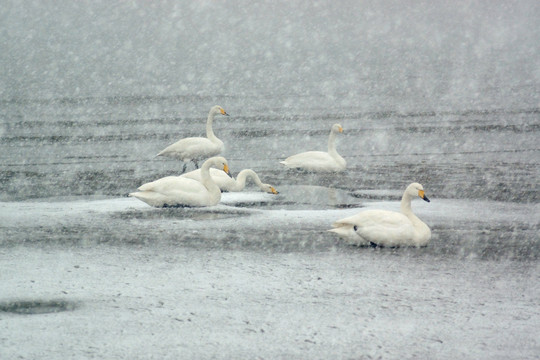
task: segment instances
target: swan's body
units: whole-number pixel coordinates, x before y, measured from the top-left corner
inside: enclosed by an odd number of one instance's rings
[[[245,187],[247,178],[251,178],[260,189],[268,193],[278,194],[275,188],[269,184],[262,183],[258,175],[252,169],[245,169],[240,171],[236,179],[232,178],[222,171],[217,169],[210,169],[210,175],[216,184],[221,190],[221,191],[236,192],[242,191]],[[201,170],[199,169],[186,173],[180,176],[200,181],[201,177]]]
[[[183,172],[185,172],[187,162],[192,161],[196,162],[199,160],[208,158],[220,154],[223,150],[223,142],[215,136],[212,126],[215,114],[228,115],[222,107],[216,105],[211,108],[207,118],[206,129],[206,138],[202,137],[191,137],[182,139],[167,147],[156,155],[159,156],[166,156],[178,159],[184,162]]]
[[[154,207],[175,206],[196,207],[212,206],[218,204],[221,198],[221,191],[211,178],[209,173],[210,167],[217,167],[228,173],[228,164],[224,157],[214,157],[205,161],[201,168],[201,181],[191,179],[178,176],[169,176],[144,184],[138,188],[138,192],[128,194]]]
[[[289,157],[283,161],[280,162],[289,168],[303,169],[307,171],[318,172],[339,172],[345,170],[346,166],[346,161],[336,152],[335,142],[336,134],[344,131],[340,124],[333,124],[329,137],[328,144],[328,152],[316,151],[310,151],[297,154]]]
[[[401,202],[401,212],[388,211],[384,210],[369,210],[337,221],[332,225],[334,228],[328,231],[334,232],[352,244],[357,245],[367,245],[374,244],[380,246],[396,247],[397,246],[425,246],[429,243],[431,236],[431,231],[428,226],[419,219],[411,210],[411,202],[412,198],[418,196],[429,203],[429,199],[425,195],[422,185],[414,183],[408,186],[403,195]]]

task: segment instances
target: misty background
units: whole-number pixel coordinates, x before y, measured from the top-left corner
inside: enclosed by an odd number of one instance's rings
[[[76,98],[125,96],[226,95],[263,98],[269,107],[295,106],[300,98],[309,98],[301,105],[320,109],[326,106],[353,106],[363,111],[384,109],[410,111],[461,109],[490,109],[510,106],[520,108],[537,107],[539,102],[540,65],[539,60],[540,6],[537,1],[457,1],[339,1],[276,1],[262,2],[240,1],[170,1],[158,2],[136,1],[59,1],[45,3],[38,1],[3,1],[0,11],[1,28],[0,63],[2,74],[0,96],[3,100]]]

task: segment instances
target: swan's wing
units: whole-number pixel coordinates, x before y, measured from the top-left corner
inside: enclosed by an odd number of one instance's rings
[[[179,191],[192,193],[195,192],[203,192],[207,191],[205,187],[198,181],[189,178],[185,178],[177,176],[168,176],[149,183],[147,183],[138,188],[139,191],[150,191],[159,193],[164,194],[168,194]]]
[[[307,151],[309,152],[298,153],[300,154],[293,155],[284,160],[284,163],[293,165],[294,164],[302,165],[303,164],[322,163],[330,161],[333,161],[332,157],[326,152],[318,151]]]
[[[199,181],[200,183],[201,179],[201,170],[199,169],[197,169],[183,174],[181,175],[180,176],[184,178],[188,178]]]
[[[171,145],[166,148],[159,153],[158,152],[158,156],[163,155],[167,156],[173,154],[178,155],[184,158],[196,158],[202,156],[211,157],[209,156],[217,155],[221,151],[222,143],[215,143],[207,138],[199,137],[191,137],[182,139]]]
[[[290,168],[301,168],[310,171],[341,171],[345,169],[345,162],[343,159],[343,165],[339,162],[328,153],[319,151],[310,151],[294,155],[281,162],[281,163]]]
[[[232,188],[234,188],[236,181],[232,178],[226,173],[222,170],[213,168],[210,168],[210,174],[213,180],[220,189],[223,190],[228,191]],[[189,178],[201,182],[201,171],[202,170],[198,169],[181,175],[181,177],[185,178]]]
[[[223,170],[214,168],[210,168],[210,173],[211,177],[218,187],[223,191],[231,191],[235,189],[236,187],[236,179],[235,179],[231,177],[224,171]]]
[[[397,212],[381,210],[369,210],[344,219],[336,221],[333,225],[335,227],[350,225],[356,226],[356,233],[360,236],[368,241],[378,244],[393,245],[401,243],[414,237],[414,228],[410,220],[404,215]]]

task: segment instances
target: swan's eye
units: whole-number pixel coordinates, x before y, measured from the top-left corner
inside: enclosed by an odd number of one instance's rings
[[[356,232],[358,230],[358,226],[354,225],[353,228],[354,231]]]

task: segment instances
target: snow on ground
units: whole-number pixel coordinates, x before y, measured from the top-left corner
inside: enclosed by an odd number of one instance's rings
[[[179,241],[144,243],[76,243],[72,245],[49,243],[45,237],[39,247],[23,242],[0,248],[0,308],[10,308],[22,301],[67,303],[67,311],[31,314],[0,312],[1,358],[179,358],[417,358],[535,358],[540,348],[537,335],[540,331],[540,266],[535,261],[481,260],[452,256],[434,256],[434,251],[414,250],[385,250],[339,246],[321,251],[266,251],[264,247],[249,247],[232,251],[222,247],[187,247]],[[309,229],[305,237],[320,233],[332,238],[326,231],[333,220],[370,208],[399,209],[397,201],[364,202],[362,208],[314,210],[262,209],[234,205],[256,201],[273,201],[264,194],[242,194],[224,194],[223,204],[207,209],[155,209],[133,198],[2,203],[0,218],[3,227],[35,238],[39,227],[56,223],[61,229],[87,222],[96,224],[89,231],[113,231],[117,237],[138,231],[155,238],[171,233],[195,233],[199,239],[206,230],[214,239],[219,231],[227,236],[237,231],[245,238],[272,237],[281,232],[290,233],[284,241],[295,241],[299,228]],[[415,200],[412,207],[427,223],[442,230],[444,224],[459,225],[524,222],[532,223],[530,214],[538,210],[538,205],[440,199],[434,199],[430,204]],[[427,250],[441,246],[441,241],[430,244]],[[85,232],[79,230],[68,236],[82,236]]]
[[[539,267],[537,263],[489,262],[420,259],[361,249],[322,253],[260,253],[256,252],[197,250],[171,246],[155,247],[98,246],[89,248],[77,247],[69,249],[24,247],[0,251],[2,302],[21,300],[63,300],[73,305],[73,311],[31,315],[0,313],[1,358],[40,358],[59,359],[89,357],[104,358],[308,358],[312,359],[377,357],[390,358],[536,358],[539,349],[540,313]]]

